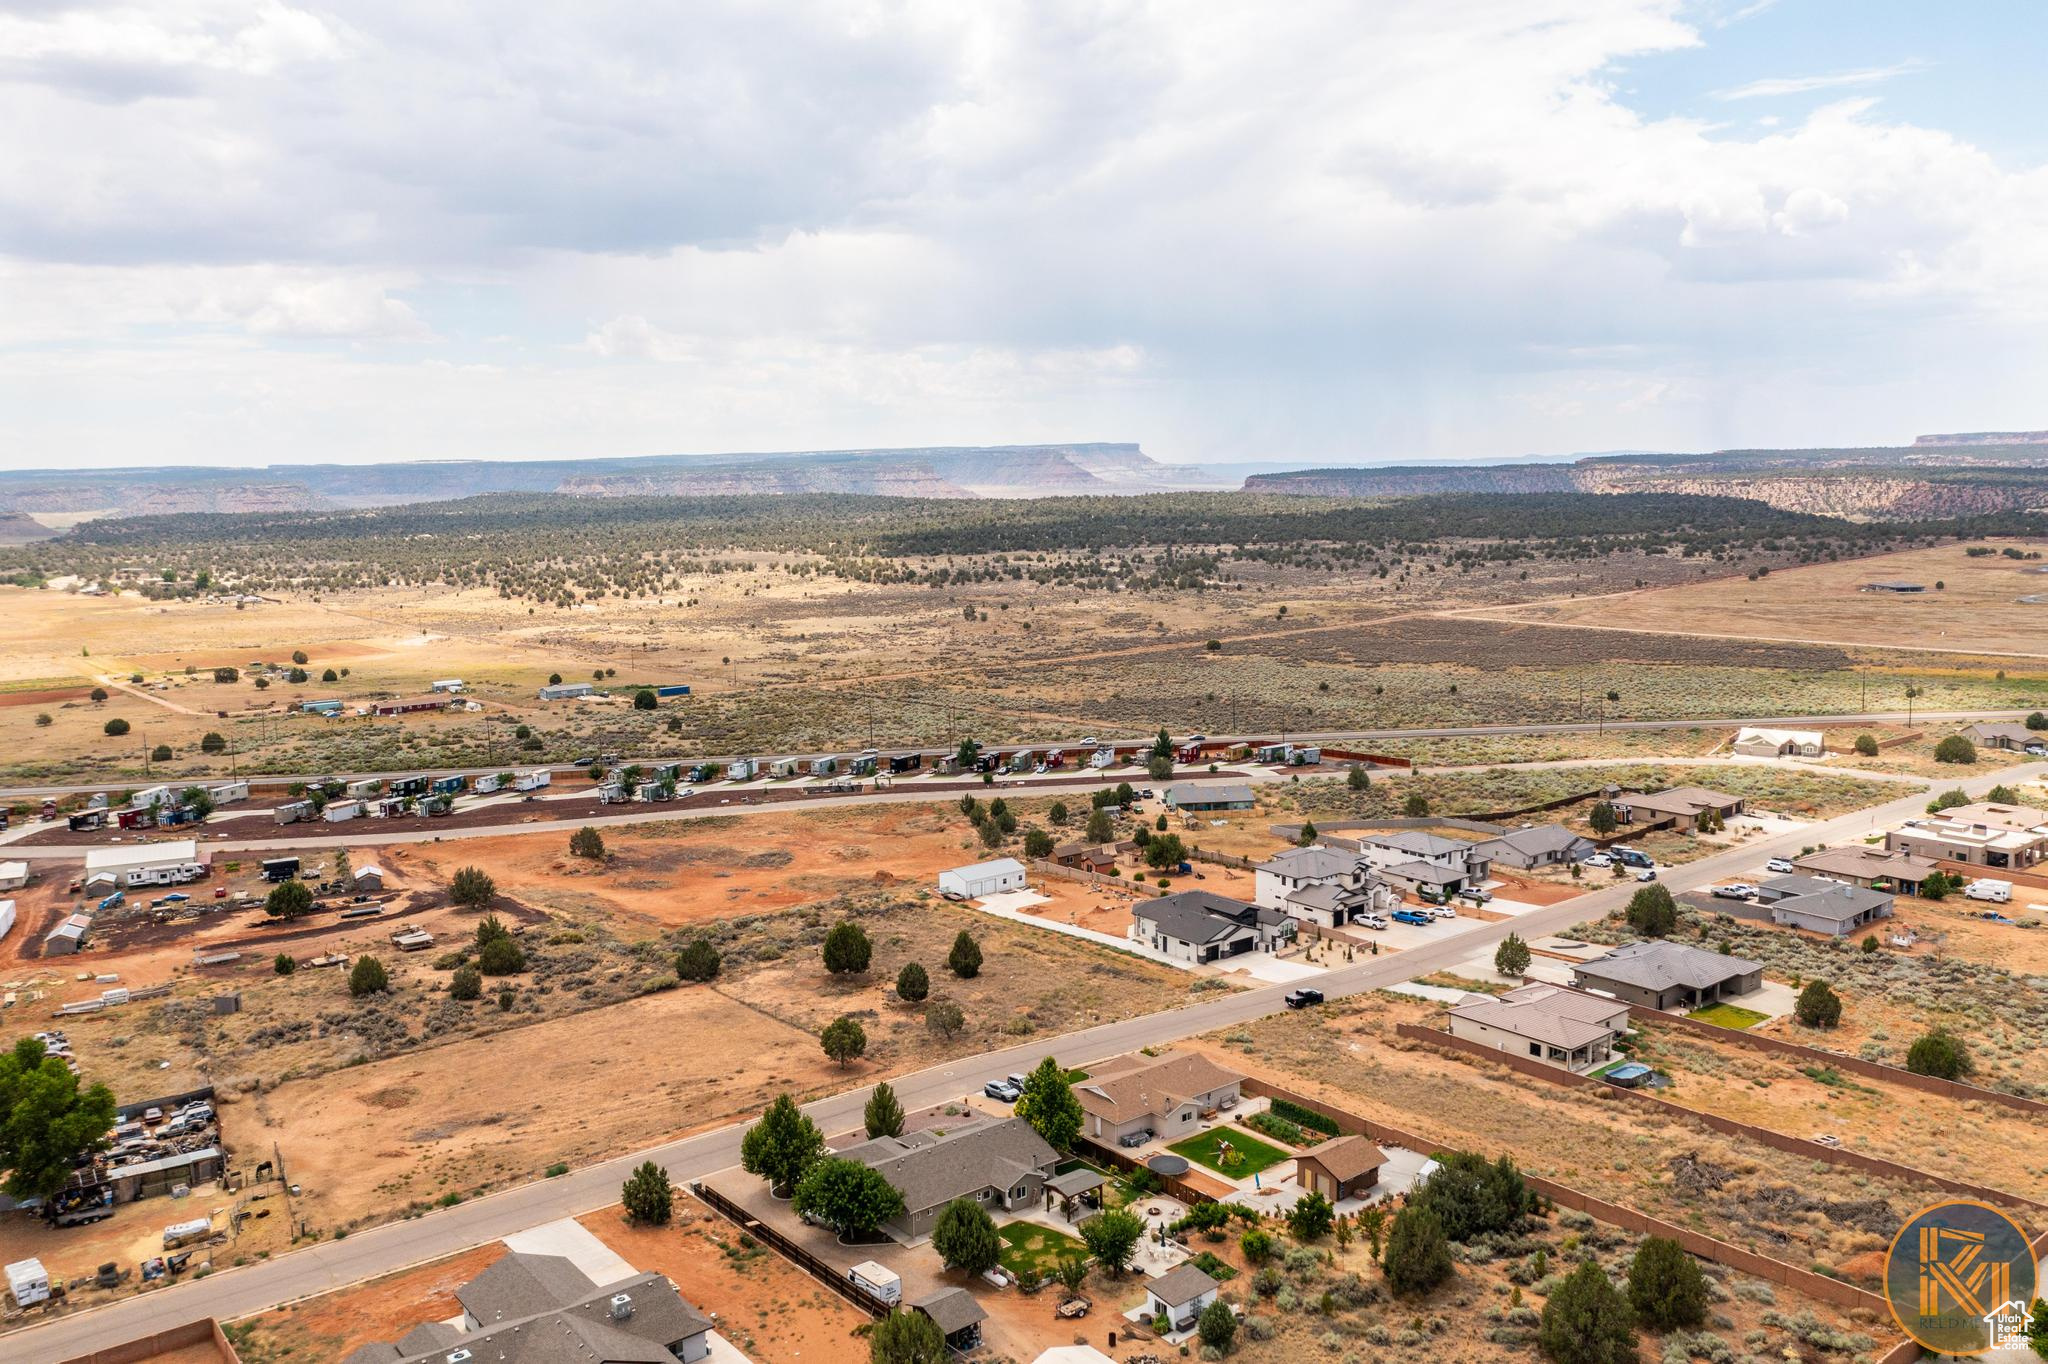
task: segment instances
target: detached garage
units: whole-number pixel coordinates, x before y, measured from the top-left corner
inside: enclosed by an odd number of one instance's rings
[[[976,899],[999,893],[1024,889],[1026,885],[1026,870],[1022,863],[1012,858],[1003,858],[943,871],[938,878],[939,893],[949,898]]]

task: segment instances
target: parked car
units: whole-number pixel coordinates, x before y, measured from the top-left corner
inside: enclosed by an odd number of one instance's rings
[[[1427,904],[1434,905],[1446,903],[1448,898],[1446,894],[1439,888],[1432,886],[1421,886],[1414,892],[1417,898]]]
[[[1795,867],[1789,859],[1781,858],[1770,858],[1765,865],[1765,869],[1770,873],[1782,875],[1795,873]]]
[[[1637,869],[1634,874],[1634,879],[1638,882],[1652,882],[1658,880],[1658,874],[1655,866],[1645,866]]]
[[[1611,854],[1603,851],[1594,853],[1583,860],[1583,866],[1604,869],[1611,867],[1615,860]]]
[[[1304,987],[1288,992],[1284,997],[1285,1006],[1290,1009],[1299,1009],[1323,1003],[1325,998],[1323,992],[1317,989]]]
[[[1098,745],[1098,739],[1092,735],[1084,738],[1080,741],[1080,746],[1087,747],[1094,747]]]
[[[1402,909],[1394,912],[1391,917],[1393,922],[1401,923],[1415,926],[1429,926],[1433,921],[1432,917],[1426,912],[1408,909]]]
[[[963,893],[949,889],[945,889],[938,892],[942,899],[957,902],[964,902],[967,898]]]
[[[1758,892],[1758,886],[1749,883],[1733,882],[1712,887],[1711,893],[1714,898],[1744,900],[1754,897]]]
[[[1970,883],[1964,892],[1966,898],[1997,903],[2010,903],[2013,888],[2009,881],[1990,878],[1977,878]]]
[[[1367,913],[1359,916],[1355,921],[1358,925],[1375,930],[1383,930],[1388,927],[1389,921],[1385,916],[1377,913]]]
[[[1491,892],[1477,886],[1468,886],[1458,891],[1458,898],[1466,899],[1476,904],[1484,904],[1489,902],[1494,898]]]
[[[1653,860],[1647,855],[1633,849],[1625,848],[1612,849],[1613,858],[1628,867],[1645,868],[1654,866]]]
[[[1205,741],[1209,737],[1205,734],[1198,733],[1188,736],[1187,743],[1197,743]]]
[[[1455,919],[1459,916],[1455,905],[1445,903],[1430,906],[1426,912],[1432,917],[1438,919]]]
[[[1014,1104],[1021,1096],[1021,1088],[1012,1084],[1007,1080],[993,1080],[984,1085],[984,1092],[986,1096],[1001,1102]]]

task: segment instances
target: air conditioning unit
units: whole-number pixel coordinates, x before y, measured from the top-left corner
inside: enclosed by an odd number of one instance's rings
[[[624,1320],[631,1317],[633,1310],[632,1299],[628,1293],[621,1292],[612,1296],[610,1300],[610,1317],[615,1320]]]
[[[473,1357],[473,1352],[467,1348],[460,1348],[446,1355],[446,1364],[467,1364]]]

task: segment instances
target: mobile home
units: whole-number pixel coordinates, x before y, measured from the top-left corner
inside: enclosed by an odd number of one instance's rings
[[[1063,768],[1066,762],[1064,751],[1057,748],[1045,750],[1044,761],[1048,770],[1057,770]]]
[[[390,792],[395,797],[416,797],[428,793],[431,779],[423,775],[416,775],[395,780],[391,783]]]
[[[657,685],[654,689],[657,698],[670,698],[691,695],[690,685],[678,684]]]
[[[119,827],[125,830],[148,828],[154,826],[155,818],[153,809],[131,809],[118,812],[117,819]]]
[[[494,793],[501,789],[503,779],[501,774],[485,774],[476,778],[472,787],[473,794],[483,795]]]
[[[543,700],[578,699],[592,695],[595,691],[593,684],[586,682],[552,684],[540,688],[539,698]]]
[[[433,780],[430,785],[430,794],[438,796],[450,796],[464,792],[467,780],[461,775],[452,775]]]
[[[1285,744],[1268,744],[1257,747],[1253,754],[1254,760],[1266,763],[1286,763],[1289,759],[1289,746]]]
[[[249,798],[250,792],[248,781],[235,780],[209,788],[209,795],[216,806],[243,801]]]
[[[1116,763],[1115,749],[1106,747],[1095,750],[1089,757],[1089,765],[1094,768],[1104,769]]]
[[[551,772],[546,769],[535,769],[520,774],[515,778],[514,789],[521,792],[530,792],[551,786]]]
[[[366,808],[361,800],[344,800],[328,804],[323,813],[323,819],[327,822],[343,822],[355,819],[363,815]]]
[[[289,824],[313,818],[314,808],[310,801],[297,800],[287,802],[275,807],[273,812],[275,823],[279,825]]]
[[[893,774],[917,771],[922,767],[922,756],[915,754],[900,756],[889,758],[889,771]]]
[[[129,805],[131,809],[146,810],[171,803],[173,798],[170,786],[160,785],[137,790],[130,798]]]
[[[462,679],[457,678],[433,681],[430,685],[430,690],[437,693],[458,694],[464,691],[465,685]]]
[[[303,702],[299,706],[300,712],[319,715],[328,718],[338,716],[344,708],[344,702],[339,699],[323,699]]]
[[[835,757],[829,755],[812,760],[808,766],[809,775],[815,776],[831,776],[838,770],[839,760]]]
[[[265,880],[271,882],[281,882],[298,876],[302,864],[298,857],[284,857],[264,860],[260,865]]]
[[[751,779],[758,774],[759,768],[757,761],[751,758],[738,758],[727,769],[726,776],[733,781],[742,781]]]
[[[781,758],[770,763],[768,767],[768,776],[772,779],[788,778],[796,776],[800,768],[800,760],[793,758]]]
[[[383,788],[382,779],[366,778],[347,783],[345,790],[348,797],[359,799],[375,795]]]
[[[106,819],[106,811],[102,809],[92,809],[68,815],[67,824],[70,832],[96,830],[104,827]]]

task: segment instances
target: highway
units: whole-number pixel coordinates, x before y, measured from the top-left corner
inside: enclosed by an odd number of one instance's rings
[[[206,1316],[230,1320],[449,1254],[540,1224],[613,1204],[631,1167],[653,1158],[680,1184],[736,1164],[744,1124],[738,1122],[448,1208],[317,1244],[268,1261],[228,1269],[7,1335],[0,1353],[24,1364],[52,1364],[175,1323]],[[1287,986],[1264,987],[953,1061],[891,1080],[906,1108],[913,1110],[977,1091],[990,1079],[1028,1068],[1049,1053],[1081,1067],[1140,1047],[1160,1045],[1278,1012]],[[1377,989],[1454,965],[1513,931],[1533,940],[1624,906],[1637,883],[1624,881],[1498,922],[1463,920],[1428,945],[1330,970],[1316,983],[1331,998]],[[1805,846],[1859,839],[1924,810],[1925,790],[1665,870],[1664,883],[1676,893],[1751,874],[1770,856],[1795,856]],[[869,1090],[865,1087],[820,1099],[805,1109],[826,1133],[840,1133],[858,1125]],[[2032,763],[1949,782],[1978,797],[1997,784],[2042,779],[2048,763]]]
[[[1205,736],[1209,742],[1228,743],[1257,741],[1339,745],[1395,740],[1505,736],[1531,736],[1749,726],[1795,728],[1830,725],[2019,720],[2030,712],[2017,709],[1965,711],[1899,711],[1844,714],[1510,723],[1493,725],[1367,729],[1301,732],[1270,730],[1246,734]],[[484,767],[439,767],[321,773],[336,780],[385,779],[412,775],[473,777],[510,770],[532,770],[541,767],[562,775],[579,770],[576,764],[530,764],[509,757],[506,762]],[[129,774],[89,783],[0,787],[0,799],[91,794],[117,787],[147,784],[147,779]],[[173,777],[171,782],[215,783],[231,779],[260,783],[286,783],[310,779],[308,773],[214,773],[199,777]],[[738,759],[761,757],[751,754],[626,756],[620,760],[648,765],[668,762],[729,764]],[[1079,749],[1079,740],[1007,740],[985,742],[982,749],[1019,747]],[[948,754],[952,748],[925,746],[876,749],[881,757]],[[1104,738],[1103,742],[1126,748],[1152,742],[1153,734]],[[864,751],[841,748],[808,752],[778,751],[777,756],[808,758]]]

